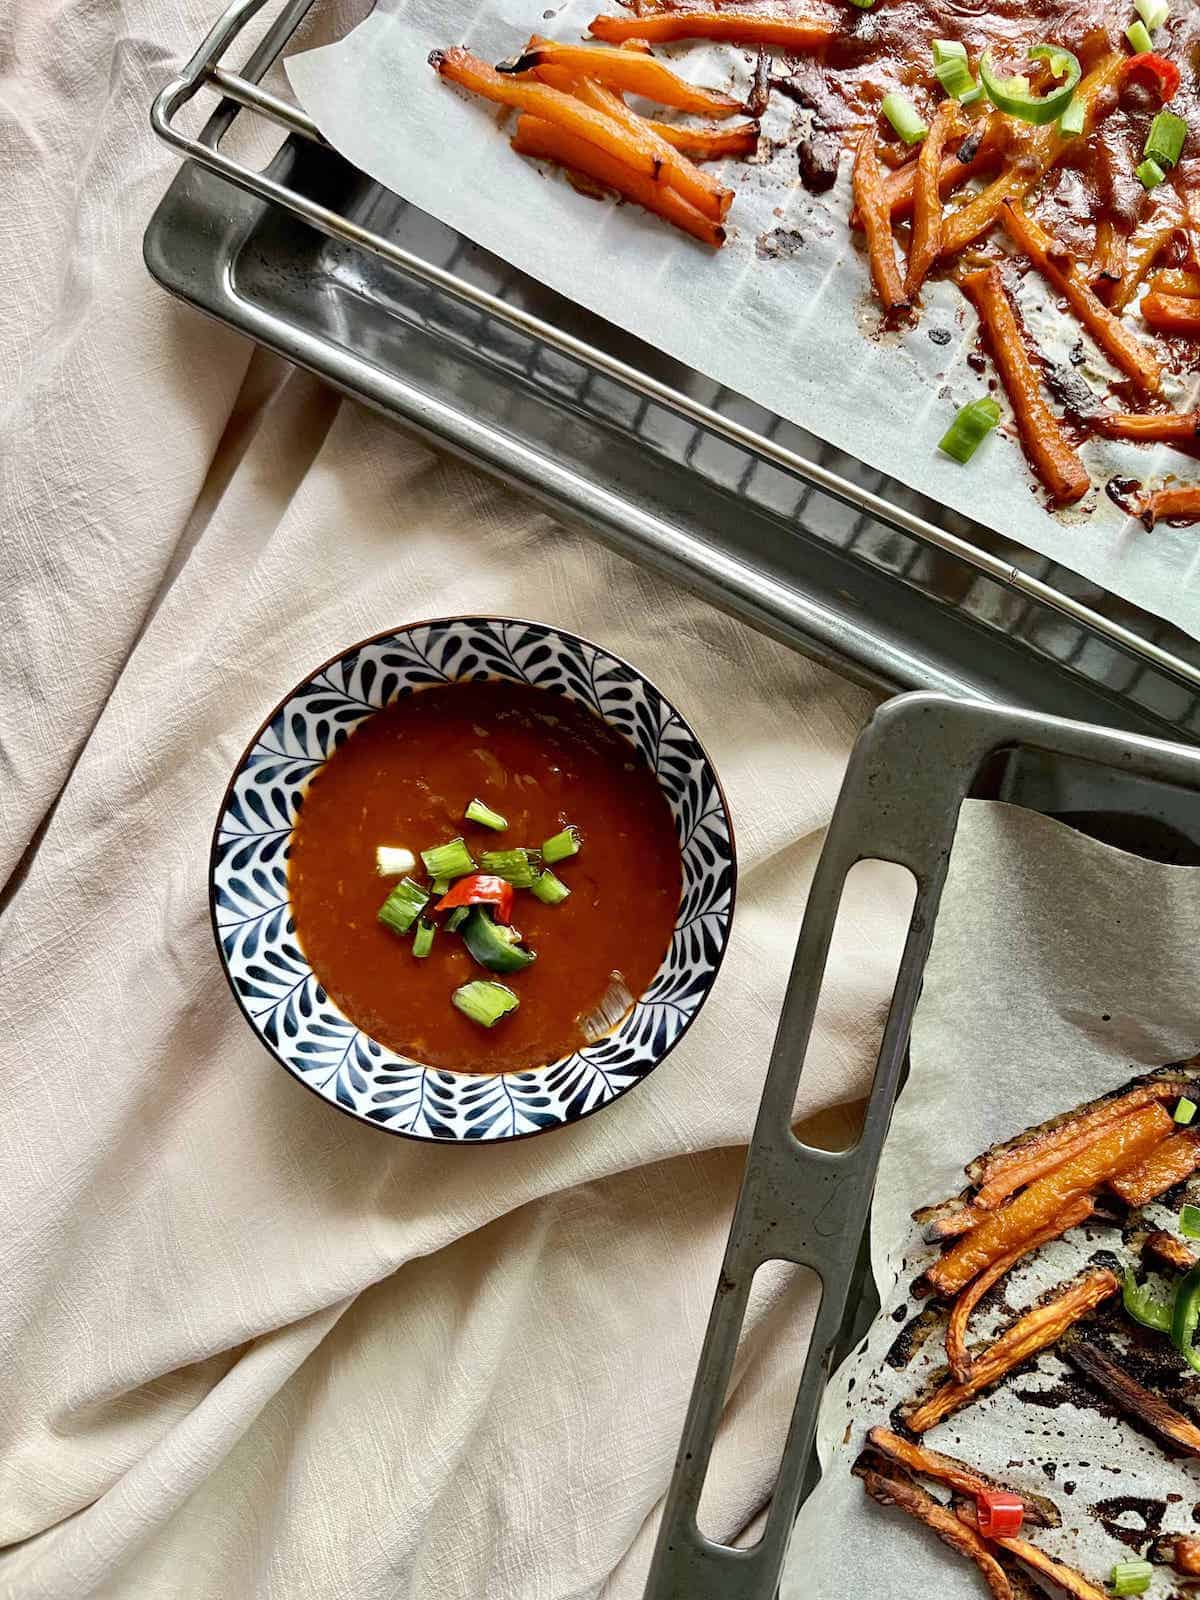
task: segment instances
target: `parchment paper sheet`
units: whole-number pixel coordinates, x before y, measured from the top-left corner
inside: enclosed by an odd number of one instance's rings
[[[909,1216],[914,1207],[962,1188],[964,1162],[998,1140],[1111,1089],[1138,1073],[1194,1053],[1200,1040],[1196,952],[1200,945],[1200,870],[1147,863],[1022,809],[986,802],[965,804],[912,1037],[912,1075],[899,1101],[880,1169],[873,1216],[872,1260],[884,1308],[864,1348],[844,1365],[829,1388],[818,1432],[824,1475],[796,1525],[780,1600],[859,1594],[872,1600],[910,1600],[914,1594],[969,1600],[986,1593],[976,1569],[902,1514],[875,1506],[849,1472],[869,1425],[887,1422],[893,1405],[920,1389],[924,1375],[945,1362],[940,1330],[907,1369],[893,1372],[883,1361],[905,1318],[918,1308],[906,1292],[926,1254]],[[1090,1508],[1112,1496],[1183,1497],[1168,1508],[1162,1531],[1197,1531],[1190,1512],[1200,1497],[1198,1464],[1173,1461],[1120,1420],[1053,1401],[1065,1366],[1047,1352],[1035,1369],[930,1431],[929,1442],[1021,1487],[1051,1495],[1063,1513],[1062,1529],[1033,1533],[1034,1541],[1103,1585],[1115,1561],[1136,1554],[1107,1532]],[[1118,1229],[1077,1230],[1014,1276],[1008,1297],[1015,1308],[1077,1270],[1096,1249],[1120,1244]],[[1159,1569],[1149,1594],[1159,1600],[1176,1591],[1167,1569]],[[980,1314],[973,1321],[973,1338],[987,1337],[996,1321]],[[1018,1398],[1017,1391],[1041,1393],[1042,1404]]]
[[[729,243],[715,254],[638,209],[580,197],[562,177],[513,155],[496,109],[442,83],[426,61],[431,49],[464,42],[490,62],[517,54],[532,31],[577,41],[601,0],[575,0],[549,11],[544,0],[383,0],[343,41],[292,57],[286,65],[293,88],[328,140],[351,161],[400,195],[553,288],[683,362],[895,477],[1200,636],[1199,540],[1194,530],[1161,527],[1149,536],[1097,489],[1075,510],[1049,515],[1013,437],[990,440],[965,470],[935,449],[958,405],[985,392],[985,380],[964,365],[975,339],[976,317],[954,287],[932,286],[918,328],[877,340],[864,260],[849,232],[848,160],[835,191],[816,199],[800,186],[793,147],[804,113],[774,94],[761,143],[773,156],[762,165],[730,164],[729,176],[736,189]],[[1147,479],[1171,470],[1183,480],[1197,471],[1174,452],[1098,442],[1086,448],[1093,479],[1100,486],[1116,471]],[[688,44],[662,53],[694,81],[745,91],[750,53]],[[1032,330],[1049,356],[1065,362],[1080,330],[1051,306],[1044,282],[1030,273],[1021,296]],[[1081,373],[1100,393],[1106,362],[1086,338]]]

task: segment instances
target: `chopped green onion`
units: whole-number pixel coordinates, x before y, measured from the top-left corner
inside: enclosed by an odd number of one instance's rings
[[[405,876],[393,889],[379,910],[378,919],[400,934],[406,934],[430,898],[429,892]]]
[[[1120,1561],[1112,1568],[1111,1585],[1115,1596],[1133,1596],[1143,1594],[1148,1588],[1153,1576],[1153,1569],[1150,1563],[1142,1559]]]
[[[943,65],[956,58],[965,62],[968,60],[966,47],[961,41],[953,40],[933,39],[932,44],[933,59],[935,66]]]
[[[1200,1207],[1190,1204],[1185,1204],[1182,1208],[1179,1215],[1179,1224],[1181,1232],[1185,1238],[1196,1240],[1200,1238]]]
[[[869,9],[874,5],[875,0],[851,0],[851,2],[856,8],[864,10]]]
[[[1151,190],[1159,185],[1165,180],[1166,174],[1156,161],[1152,159],[1147,159],[1135,168],[1135,175],[1147,191]]]
[[[913,105],[904,95],[894,91],[886,95],[881,105],[881,112],[904,143],[910,145],[920,142],[928,132],[928,128]]]
[[[1152,160],[1162,168],[1172,167],[1178,162],[1187,133],[1187,125],[1183,119],[1169,111],[1160,111],[1152,121],[1144,150],[1145,157]]]
[[[1173,1304],[1158,1298],[1147,1285],[1138,1285],[1131,1271],[1126,1270],[1123,1291],[1123,1305],[1128,1314],[1141,1325],[1162,1333],[1170,1333],[1172,1324]]]
[[[444,845],[422,850],[421,857],[431,878],[435,880],[456,878],[476,871],[476,865],[461,835]]]
[[[530,890],[538,900],[547,905],[557,905],[567,898],[571,891],[553,872],[547,869],[542,871],[535,879]]]
[[[1189,1125],[1195,1117],[1197,1109],[1196,1103],[1186,1097],[1182,1097],[1177,1104],[1174,1114],[1174,1121],[1183,1126]]]
[[[447,893],[451,881],[449,876],[444,875],[434,879],[431,888],[431,894],[440,898]]]
[[[505,986],[491,981],[475,980],[462,986],[452,994],[452,1004],[472,1021],[490,1029],[505,1015],[517,1009],[519,1004],[517,995]]]
[[[568,825],[559,833],[546,840],[541,847],[541,854],[546,865],[553,865],[578,853],[581,847],[580,831],[573,825]]]
[[[517,888],[531,888],[541,864],[537,852],[521,848],[500,851],[484,851],[480,853],[480,871],[500,877]]]
[[[1059,119],[1059,129],[1062,134],[1068,136],[1078,136],[1084,132],[1086,113],[1084,103],[1080,97],[1074,97]]]
[[[1139,19],[1130,25],[1125,32],[1125,36],[1135,53],[1140,54],[1153,52],[1153,43],[1149,32],[1144,22]]]
[[[417,866],[416,858],[410,850],[400,847],[378,846],[376,852],[376,872],[382,876],[400,876],[413,872]]]
[[[465,810],[465,819],[498,832],[506,829],[508,824],[506,819],[479,799],[475,798],[470,801]]]
[[[982,88],[974,79],[965,59],[956,57],[935,65],[934,73],[945,92],[961,104],[969,105],[980,99],[983,94]]]
[[[1150,32],[1154,32],[1166,22],[1171,10],[1169,0],[1133,0],[1134,8]]]
[[[1029,54],[1032,59],[1046,60],[1053,75],[1063,77],[1064,81],[1041,96],[1034,94],[1027,76],[1023,74],[1007,78],[998,78],[992,67],[990,50],[984,52],[979,64],[980,79],[989,99],[1001,111],[1033,125],[1044,125],[1056,120],[1069,105],[1082,73],[1079,61],[1071,52],[1052,45],[1040,44],[1031,48]]]
[[[467,906],[461,906],[451,910],[447,915],[444,925],[446,931],[451,933],[456,932],[469,915],[471,908]]]
[[[999,422],[1001,413],[998,403],[990,398],[980,398],[962,407],[938,445],[938,449],[964,465],[970,460],[978,447]]]
[[[424,958],[429,955],[433,944],[436,927],[434,923],[421,916],[417,923],[413,945],[413,956],[419,958]]]

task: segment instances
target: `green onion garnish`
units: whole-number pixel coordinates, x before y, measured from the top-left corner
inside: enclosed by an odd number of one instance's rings
[[[1144,150],[1145,157],[1152,160],[1161,168],[1173,167],[1179,159],[1187,133],[1187,125],[1183,119],[1169,111],[1160,111],[1152,121]]]
[[[1147,159],[1135,168],[1135,175],[1147,191],[1151,190],[1159,185],[1165,180],[1166,174],[1156,161],[1152,159]]]
[[[1120,1561],[1112,1568],[1111,1585],[1115,1596],[1132,1596],[1144,1593],[1149,1586],[1153,1576],[1153,1569],[1150,1563],[1142,1559]]]
[[[464,814],[467,821],[476,823],[495,831],[504,831],[508,825],[507,820],[500,814],[488,806],[478,798],[474,798],[468,804]]]
[[[579,831],[574,825],[568,825],[559,833],[546,840],[541,847],[541,854],[546,865],[551,865],[577,854],[582,846]]]
[[[497,876],[512,884],[516,888],[531,888],[541,864],[537,852],[521,848],[499,851],[484,851],[479,854],[480,871]]]
[[[431,892],[433,896],[440,897],[446,894],[450,886],[451,879],[446,875],[442,875],[434,880],[431,886]]]
[[[1123,1291],[1123,1305],[1126,1312],[1141,1325],[1162,1333],[1170,1333],[1172,1324],[1173,1303],[1159,1299],[1148,1286],[1138,1284],[1132,1273],[1126,1270]]]
[[[447,915],[444,925],[446,931],[451,933],[456,932],[469,915],[471,908],[467,906],[461,906],[451,910]]]
[[[1073,136],[1081,135],[1084,131],[1086,114],[1084,103],[1079,97],[1074,97],[1059,119],[1059,128],[1062,135]]]
[[[547,905],[557,905],[567,898],[571,891],[553,872],[547,869],[542,871],[535,879],[530,890],[538,900]]]
[[[378,846],[376,852],[376,870],[380,876],[400,876],[413,872],[417,866],[416,858],[410,850],[400,847]]]
[[[377,918],[400,934],[406,934],[430,898],[428,891],[406,877],[393,889],[379,910]]]
[[[413,945],[413,956],[419,958],[424,958],[429,955],[433,944],[436,927],[434,923],[421,916],[417,922]]]
[[[1144,22],[1139,19],[1130,25],[1125,32],[1125,36],[1136,54],[1150,53],[1153,51],[1153,43],[1149,32]]]
[[[928,128],[912,104],[904,95],[894,91],[885,96],[880,108],[883,115],[903,142],[910,145],[921,141],[928,132]]]
[[[1174,1114],[1174,1121],[1183,1126],[1189,1125],[1193,1120],[1197,1111],[1197,1105],[1191,1100],[1183,1096],[1177,1104]]]
[[[461,836],[446,844],[421,851],[421,857],[430,876],[434,880],[456,878],[476,871],[476,865],[464,841]]]
[[[1196,1240],[1200,1238],[1200,1207],[1190,1204],[1185,1204],[1182,1208],[1179,1215],[1179,1224],[1181,1232],[1185,1238]]]
[[[864,10],[869,9],[874,5],[875,0],[851,0],[851,2],[856,8]]]
[[[964,106],[972,104],[982,98],[983,90],[973,77],[965,58],[955,57],[934,66],[934,73],[945,92]]]
[[[964,465],[970,460],[979,446],[1000,420],[1000,407],[992,398],[980,398],[962,407],[938,445],[938,449]]]
[[[1154,32],[1166,22],[1171,10],[1169,0],[1133,0],[1134,8],[1150,32]]]
[[[452,1003],[465,1015],[473,1021],[490,1029],[505,1015],[517,1009],[519,1005],[518,997],[504,985],[484,980],[474,980],[462,986],[452,994]]]
[[[964,62],[968,60],[966,46],[960,41],[953,40],[933,39],[932,44],[932,53],[935,66],[942,65],[954,59],[960,59]]]

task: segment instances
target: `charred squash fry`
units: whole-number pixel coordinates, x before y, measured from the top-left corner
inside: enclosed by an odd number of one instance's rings
[[[635,172],[603,150],[557,125],[526,115],[519,119],[512,146],[518,154],[551,161],[579,173],[653,212],[704,243],[717,248],[725,241],[724,228],[693,207],[673,188]]]
[[[1109,1179],[1108,1187],[1132,1207],[1140,1207],[1200,1169],[1200,1129],[1190,1129],[1165,1140],[1142,1161]]]
[[[1073,1337],[1062,1342],[1059,1353],[1087,1377],[1125,1412],[1170,1445],[1192,1457],[1200,1457],[1200,1427],[1168,1404],[1158,1395],[1146,1389],[1093,1345],[1081,1338]]]
[[[960,284],[975,306],[986,331],[992,354],[1015,414],[1026,455],[1056,502],[1066,504],[1079,500],[1092,487],[1086,469],[1041,394],[1038,378],[1024,344],[1016,315],[1006,293],[998,266],[992,265],[960,277]]]
[[[1000,212],[1003,225],[1016,246],[1029,257],[1038,271],[1067,301],[1074,314],[1114,363],[1149,394],[1157,394],[1161,388],[1162,369],[1152,350],[1138,339],[1126,325],[1104,305],[1088,285],[1078,265],[1015,200],[1008,200]]]
[[[488,99],[520,110],[561,127],[576,138],[598,148],[629,169],[655,180],[661,175],[662,159],[658,144],[647,135],[641,136],[589,107],[570,94],[546,84],[501,73],[460,46],[430,53],[429,61],[442,77]]]
[[[895,311],[907,305],[904,289],[896,259],[895,244],[884,194],[882,177],[876,150],[876,132],[870,126],[861,136],[853,170],[853,194],[866,236],[871,273],[877,294],[886,311]]]
[[[1159,1229],[1146,1236],[1143,1246],[1143,1255],[1148,1254],[1160,1263],[1181,1272],[1189,1272],[1197,1263],[1197,1253],[1182,1239]]]
[[[1175,414],[1123,414],[1100,412],[1092,420],[1095,431],[1106,437],[1130,440],[1136,442],[1163,442],[1179,444],[1195,444],[1200,442],[1200,410]]]
[[[906,1439],[886,1428],[873,1427],[867,1435],[868,1445],[880,1455],[898,1463],[913,1474],[944,1483],[960,1494],[974,1496],[982,1492],[999,1490],[1005,1487],[963,1462]],[[1061,1526],[1061,1516],[1054,1504],[1040,1496],[1023,1491],[1026,1521],[1046,1527]]]
[[[1005,1550],[1027,1566],[1047,1578],[1075,1600],[1109,1600],[1107,1593],[1092,1584],[1074,1569],[1056,1561],[1030,1542],[1019,1537],[996,1537],[990,1541]],[[968,1527],[977,1532],[978,1522],[974,1507],[962,1506],[956,1509],[958,1515]]]
[[[821,20],[775,16],[762,12],[752,13],[723,9],[673,9],[627,18],[599,15],[590,23],[589,32],[595,37],[609,43],[620,43],[631,37],[643,38],[653,43],[692,39],[710,39],[747,47],[763,46],[785,54],[804,54],[820,46],[836,32],[834,25]]]
[[[584,104],[628,130],[632,138],[649,139],[661,162],[659,180],[668,184],[700,212],[718,222],[723,221],[733,197],[733,191],[722,187],[708,174],[701,171],[683,154],[655,133],[648,122],[631,109],[612,91],[590,79],[583,79],[575,87],[574,92]]]
[[[725,118],[746,110],[742,104],[728,95],[691,85],[655,58],[629,49],[610,50],[593,46],[565,44],[535,36],[521,57],[499,69],[506,73],[519,74],[546,68],[558,69],[574,78],[590,78],[622,93],[636,94],[657,104],[696,114]]]
[[[975,1563],[986,1581],[994,1600],[1013,1600],[1013,1590],[1007,1575],[978,1533],[966,1526],[949,1508],[942,1505],[917,1484],[899,1476],[890,1476],[866,1466],[854,1468],[868,1494],[882,1506],[894,1506],[932,1529],[943,1542]]]
[[[1128,244],[1125,270],[1110,299],[1112,309],[1119,313],[1129,305],[1146,275],[1173,237],[1183,226],[1181,218],[1174,212],[1165,213],[1160,209],[1146,229],[1140,231]]]
[[[1140,305],[1140,312],[1145,322],[1157,331],[1184,335],[1192,338],[1200,337],[1200,299],[1150,291],[1143,298]]]
[[[742,122],[725,128],[692,128],[649,120],[648,125],[655,133],[694,161],[704,161],[743,157],[755,154],[761,130],[757,121]]]
[[[1169,1557],[1171,1565],[1182,1575],[1191,1576],[1200,1576],[1200,1537],[1180,1535],[1170,1541],[1171,1548]]]
[[[973,1363],[971,1377],[965,1382],[948,1381],[926,1400],[903,1407],[901,1415],[906,1427],[920,1435],[962,1407],[1019,1364],[1058,1341],[1069,1327],[1121,1288],[1121,1280],[1106,1267],[1090,1271],[1060,1289],[1054,1297],[1026,1312]]]
[[[912,1220],[919,1225],[924,1240],[931,1243],[957,1237],[972,1230],[983,1218],[984,1212],[976,1208],[965,1194],[920,1208],[912,1213]]]
[[[1002,115],[995,113],[976,124],[973,131],[954,154],[943,157],[940,170],[939,189],[943,200],[969,178],[995,168],[1001,159],[1008,140],[1008,133]],[[893,220],[900,220],[912,212],[918,162],[911,161],[884,178],[885,193]],[[963,160],[963,151],[974,144],[969,159]],[[855,212],[850,219],[853,225],[862,226]]]
[[[962,126],[962,113],[956,101],[948,98],[939,106],[924,140],[918,160],[913,192],[913,229],[904,288],[906,296],[910,298],[917,293],[927,274],[940,255],[943,217],[940,178],[943,151],[947,142]]]
[[[954,1302],[946,1331],[945,1346],[951,1372],[959,1382],[969,1379],[974,1360],[967,1350],[966,1337],[971,1314],[983,1296],[1025,1256],[1085,1221],[1095,1211],[1094,1203],[1090,1196],[1083,1196],[1071,1202],[1045,1227],[1022,1241],[966,1286]]]
[[[1160,270],[1149,279],[1149,289],[1162,294],[1175,295],[1194,298],[1200,297],[1200,270],[1175,268]]]
[[[1036,129],[1021,149],[1015,151],[998,177],[944,222],[942,256],[950,257],[984,232],[997,220],[1005,200],[1023,200],[1068,149],[1075,147],[1076,141],[1060,133],[1055,122]],[[1083,80],[1076,91],[1074,102],[1082,107],[1085,120],[1084,135],[1090,132],[1100,114],[1116,103],[1115,97],[1106,92],[1114,88],[1125,58],[1115,53],[1104,57]]]
[[[1103,216],[1097,224],[1095,245],[1089,267],[1088,278],[1099,297],[1107,303],[1124,272],[1128,245],[1128,235],[1117,226],[1113,217]]]
[[[1159,519],[1176,519],[1182,521],[1200,521],[1200,485],[1189,485],[1172,488],[1166,488],[1144,493],[1137,502],[1137,513],[1147,529],[1151,530]]]

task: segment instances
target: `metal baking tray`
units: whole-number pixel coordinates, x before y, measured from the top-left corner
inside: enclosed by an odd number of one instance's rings
[[[317,0],[235,0],[151,109],[154,129],[186,158],[147,228],[144,258],[165,288],[375,408],[488,469],[635,559],[669,573],[741,618],[865,683],[888,691],[931,687],[1191,741],[1200,739],[1200,643],[1079,577],[936,505],[576,307],[375,184],[325,145],[307,115],[259,83]],[[250,130],[284,138],[262,171],[230,150]],[[238,70],[227,62],[252,21],[262,37]],[[196,97],[216,94],[215,110],[193,134]]]
[[[810,892],[769,1070],[648,1583],[645,1600],[772,1600],[798,1506],[818,1478],[812,1444],[820,1399],[833,1367],[854,1348],[878,1308],[866,1261],[867,1225],[877,1166],[907,1062],[908,1042],[962,801],[968,797],[999,799],[1053,816],[1113,845],[1173,864],[1200,865],[1200,750],[1017,710],[924,693],[894,699],[875,714],[855,746]],[[909,868],[918,887],[859,1142],[843,1153],[804,1146],[791,1131],[792,1116],[845,875],[857,861],[874,857]],[[755,1271],[774,1259],[809,1268],[819,1275],[823,1291],[762,1540],[746,1550],[716,1544],[699,1531],[696,1513]]]

